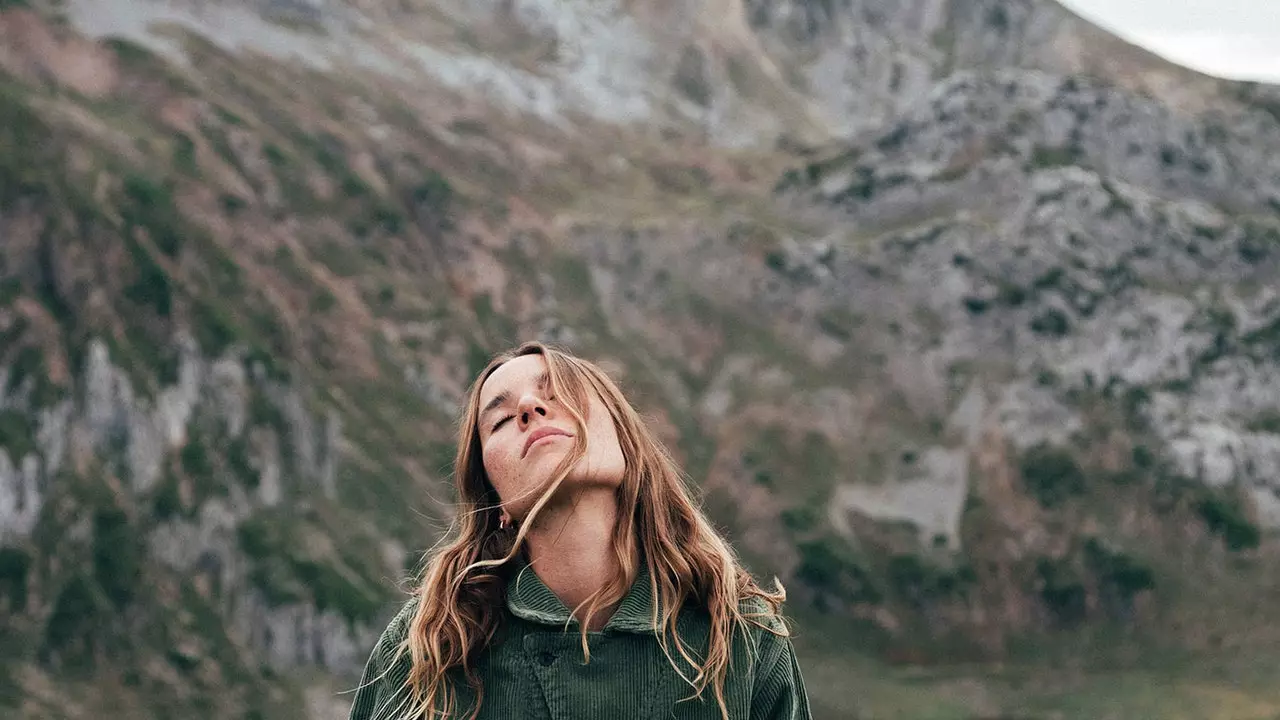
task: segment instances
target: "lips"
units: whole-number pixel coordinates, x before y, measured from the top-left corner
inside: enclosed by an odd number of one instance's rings
[[[544,426],[532,431],[526,440],[522,451],[521,458],[525,457],[533,443],[545,437],[558,435],[561,436],[572,437],[571,434],[557,428],[549,426]]]

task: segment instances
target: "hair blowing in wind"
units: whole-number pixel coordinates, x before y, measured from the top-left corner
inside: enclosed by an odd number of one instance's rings
[[[694,672],[681,675],[699,698],[710,689],[724,719],[729,718],[723,690],[734,638],[748,623],[782,635],[786,627],[759,621],[760,614],[742,611],[741,601],[758,597],[776,614],[786,591],[767,592],[753,580],[695,502],[682,472],[614,383],[597,365],[541,343],[530,342],[495,358],[473,382],[460,428],[453,470],[459,508],[450,534],[429,554],[416,592],[421,598],[399,653],[408,653],[412,662],[407,691],[396,693],[405,709],[404,718],[456,718],[461,711],[456,689],[449,683],[460,673],[477,697],[468,717],[476,718],[485,694],[476,667],[480,652],[493,638],[502,614],[505,584],[504,565],[518,556],[530,526],[578,461],[586,454],[585,410],[590,392],[596,392],[610,412],[627,465],[616,495],[620,511],[610,545],[618,560],[619,574],[573,610],[581,617],[583,659],[591,661],[586,634],[590,619],[601,607],[611,607],[625,596],[639,570],[638,562],[647,563],[655,605],[653,621],[663,652],[679,673],[678,655]],[[539,353],[547,363],[550,395],[558,399],[578,430],[571,450],[544,485],[529,490],[539,497],[515,528],[500,528],[500,500],[484,469],[479,429],[480,391],[486,379],[507,360]],[[707,609],[711,623],[704,654],[695,650],[676,632],[676,612],[690,599]]]

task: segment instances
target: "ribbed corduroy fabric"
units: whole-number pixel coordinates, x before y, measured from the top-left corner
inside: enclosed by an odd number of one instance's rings
[[[529,565],[521,566],[507,587],[506,613],[495,639],[484,651],[477,667],[484,689],[478,717],[482,720],[666,720],[717,720],[722,717],[711,687],[706,688],[701,699],[691,698],[693,690],[663,653],[652,623],[654,600],[648,574],[644,569],[602,632],[589,633],[590,660],[584,662],[579,629],[569,610],[543,583]],[[746,634],[736,633],[724,690],[731,720],[810,720],[811,714],[802,677],[790,640],[751,626]],[[351,720],[403,720],[413,703],[407,683],[411,663],[406,653],[396,657],[419,601],[409,600],[384,631],[369,659],[349,716]],[[685,646],[700,656],[705,650],[710,627],[707,612],[691,606],[681,610],[677,626]],[[469,716],[475,697],[459,679],[460,719]],[[668,642],[672,656],[685,677],[693,678],[692,669]],[[757,613],[765,608],[762,603],[745,610]]]

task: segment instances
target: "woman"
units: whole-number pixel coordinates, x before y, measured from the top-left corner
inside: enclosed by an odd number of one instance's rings
[[[454,536],[429,558],[420,587],[387,627],[369,660],[351,711],[350,720],[399,720],[403,718],[689,718],[761,720],[810,718],[808,700],[789,637],[777,610],[786,593],[763,591],[737,562],[733,552],[693,502],[679,470],[613,382],[595,365],[539,343],[528,343],[492,361],[471,386],[453,470],[461,506]]]

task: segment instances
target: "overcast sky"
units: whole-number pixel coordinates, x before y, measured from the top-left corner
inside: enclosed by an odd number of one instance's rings
[[[1058,0],[1077,13],[1125,38],[1173,61],[1211,74],[1235,79],[1280,82],[1280,0]]]

